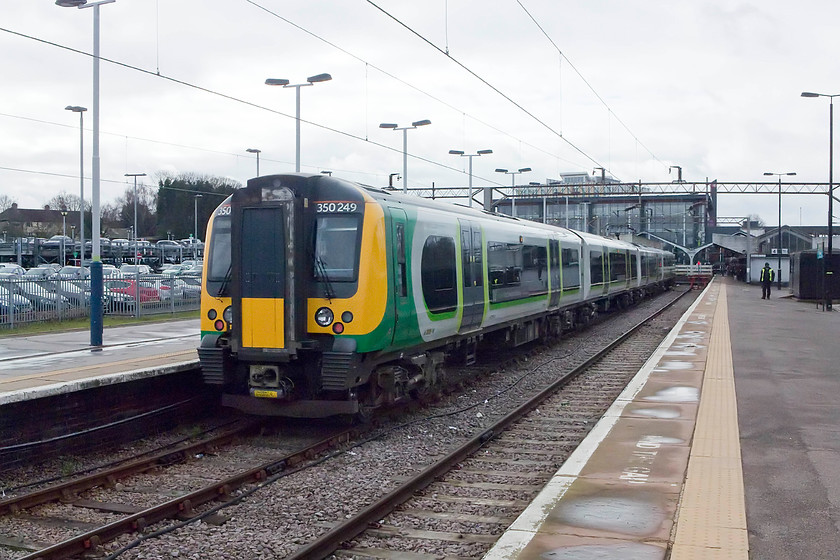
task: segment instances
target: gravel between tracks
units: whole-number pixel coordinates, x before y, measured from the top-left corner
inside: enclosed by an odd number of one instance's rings
[[[381,437],[355,448],[318,466],[295,473],[261,489],[221,513],[229,519],[221,525],[197,522],[145,542],[119,555],[121,559],[205,558],[252,559],[285,557],[337,523],[357,512],[445,453],[458,442],[484,427],[519,404],[529,395],[588,358],[594,351],[626,331],[649,314],[669,293],[638,305],[582,332],[569,337],[512,367],[483,376],[463,391],[450,395],[434,405],[383,423]],[[429,552],[467,556],[479,555],[488,547],[471,543],[460,543]],[[503,516],[510,513],[501,508],[477,504],[453,504],[453,510],[466,513]],[[669,311],[662,320],[663,336],[691,302]],[[111,551],[134,540],[135,536],[126,536],[104,547]],[[48,537],[29,535],[31,541],[49,541]],[[523,495],[511,492],[507,499],[520,501]],[[511,473],[514,465],[505,465],[499,468]],[[506,526],[500,525],[492,531],[501,533]],[[452,487],[452,495],[459,495],[460,488]],[[463,495],[481,496],[473,490]],[[466,412],[454,412],[472,405]],[[8,528],[0,523],[0,533]]]

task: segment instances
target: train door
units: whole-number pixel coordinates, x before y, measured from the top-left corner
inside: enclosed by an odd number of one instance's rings
[[[401,209],[390,208],[391,223],[392,255],[390,261],[392,265],[394,309],[394,332],[392,341],[394,345],[399,345],[409,340],[412,336],[410,325],[412,324],[414,311],[409,295],[408,274],[408,262],[407,219],[405,211]]]
[[[294,338],[291,319],[286,312],[286,303],[290,300],[288,289],[289,264],[286,257],[288,230],[290,205],[286,205],[243,208],[241,215],[241,237],[247,241],[238,248],[240,279],[240,306],[235,306],[240,312],[234,323],[238,323],[242,349],[288,349],[288,338]]]
[[[562,289],[561,280],[560,249],[560,244],[558,240],[551,239],[549,242],[549,253],[550,289],[550,297],[549,306],[553,308],[559,304]]]
[[[464,220],[460,220],[461,240],[463,303],[463,313],[459,332],[465,332],[476,328],[482,323],[485,307],[482,248],[482,238],[480,228],[477,224]]]

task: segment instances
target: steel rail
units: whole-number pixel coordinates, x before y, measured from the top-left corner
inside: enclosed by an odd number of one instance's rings
[[[653,313],[578,366],[551,384],[488,428],[472,438],[434,464],[427,468],[363,510],[357,515],[341,523],[312,542],[286,557],[285,560],[309,560],[326,557],[340,547],[341,543],[351,540],[366,530],[371,524],[375,523],[390,513],[398,506],[403,503],[485,445],[489,441],[536,408],[559,389],[604,358],[608,353],[638,331],[651,320],[665,311],[691,291],[687,290],[657,311]]]
[[[264,481],[270,476],[297,464],[323,451],[348,440],[357,433],[358,428],[347,428],[312,445],[279,458],[275,460],[247,470],[192,492],[136,513],[111,523],[76,536],[23,557],[21,560],[50,559],[64,559],[90,552],[103,543],[108,542],[124,534],[140,531],[160,521],[186,515],[192,515],[193,508],[212,500],[229,498],[232,493],[245,484]]]
[[[117,480],[163,465],[168,465],[185,460],[190,455],[202,452],[215,446],[225,443],[255,427],[259,422],[251,421],[242,425],[194,443],[180,445],[173,449],[166,450],[144,457],[127,461],[115,466],[89,475],[0,501],[0,515],[15,514],[23,510],[47,503],[62,500],[68,500],[80,492],[99,486],[111,485]]]

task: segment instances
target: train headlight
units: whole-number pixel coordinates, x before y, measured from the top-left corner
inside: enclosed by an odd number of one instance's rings
[[[228,324],[232,324],[232,307],[228,305],[223,312],[223,318]]]
[[[315,320],[318,325],[322,327],[327,327],[333,322],[334,316],[333,312],[327,307],[322,307],[317,310],[315,314]]]

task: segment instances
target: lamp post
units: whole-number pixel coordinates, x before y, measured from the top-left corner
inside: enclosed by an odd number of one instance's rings
[[[79,113],[80,121],[80,248],[80,266],[84,267],[85,238],[84,233],[84,215],[85,211],[84,196],[84,167],[83,114],[88,109],[80,106],[66,106],[65,110]]]
[[[125,174],[124,176],[134,178],[133,199],[134,213],[134,227],[133,231],[134,251],[134,264],[138,265],[138,243],[137,206],[137,177],[142,177],[147,175],[144,173],[136,173],[134,174]]]
[[[260,175],[259,166],[261,149],[251,148],[247,148],[246,152],[255,154],[256,156],[256,176],[259,177]]]
[[[62,267],[66,265],[66,220],[67,212],[65,208],[62,208],[61,213],[63,222],[62,229],[62,238],[61,249],[62,253],[61,260]]]
[[[401,127],[394,123],[381,123],[378,128],[383,128],[403,131],[403,194],[407,193],[408,178],[407,173],[407,131],[422,126],[430,125],[431,121],[427,119],[412,122],[411,126]]]
[[[469,160],[469,197],[468,204],[471,208],[473,204],[473,158],[476,157],[493,153],[491,149],[486,149],[484,150],[479,150],[474,154],[465,154],[465,152],[460,150],[449,150],[449,154],[456,155],[463,157],[467,157]]]
[[[495,172],[511,175],[512,181],[512,196],[511,200],[512,204],[512,211],[511,215],[516,218],[515,199],[515,176],[522,173],[531,171],[532,168],[526,167],[524,168],[520,168],[515,171],[509,171],[506,169],[499,168],[495,169]]]
[[[199,199],[204,196],[201,194],[196,194],[194,197],[194,233],[193,254],[193,258],[195,258],[196,250],[196,246],[198,242],[198,238],[197,234],[198,228],[198,220],[197,216],[198,214],[197,210],[198,204]]]
[[[296,163],[295,172],[300,172],[300,87],[312,86],[315,83],[328,81],[332,79],[330,74],[323,73],[307,78],[307,83],[297,84],[290,84],[288,79],[276,79],[270,78],[265,80],[265,85],[280,86],[284,88],[295,88],[296,92]]]
[[[103,291],[103,278],[100,251],[100,167],[99,144],[99,63],[100,59],[99,48],[99,9],[101,5],[115,2],[117,0],[101,0],[90,3],[86,0],[56,0],[56,5],[63,7],[93,8],[93,95],[92,114],[93,118],[92,165],[92,221],[91,294],[90,344],[96,350],[101,349],[103,329],[103,309],[102,305]]]
[[[768,172],[764,172],[765,176],[778,176],[778,221],[779,227],[777,243],[777,251],[778,261],[777,268],[778,272],[777,285],[777,289],[781,291],[781,275],[782,245],[781,241],[782,231],[782,219],[781,215],[782,201],[782,189],[781,176],[795,176],[797,172],[778,173]]]
[[[840,96],[840,94],[824,94],[809,92],[802,92],[801,97],[826,97],[830,99],[829,120],[829,178],[828,201],[828,240],[827,251],[824,255],[824,288],[825,308],[828,312],[832,310],[832,301],[830,288],[831,284],[830,280],[833,275],[832,261],[833,215],[833,98]]]

